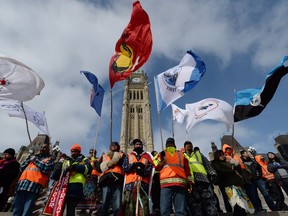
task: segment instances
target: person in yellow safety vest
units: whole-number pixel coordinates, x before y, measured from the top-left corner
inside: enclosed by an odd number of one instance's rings
[[[20,168],[20,172],[22,172],[16,187],[16,195],[14,201],[13,216],[31,216],[33,211],[34,204],[38,196],[47,185],[49,180],[49,176],[52,170],[53,170],[54,162],[49,152],[50,151],[49,144],[49,138],[45,139],[45,143],[41,145],[40,150],[40,154],[33,155],[29,155],[27,159],[23,163]]]
[[[153,207],[154,215],[156,216],[160,216],[160,184],[159,171],[157,171],[155,170],[154,172],[152,186],[151,192]],[[155,167],[159,164],[160,160],[160,156],[157,151],[152,151],[151,153],[153,157],[153,159],[154,167]]]
[[[268,163],[263,156],[264,155],[257,155],[256,154],[255,159],[260,165],[262,169],[262,178],[266,183],[271,190],[275,197],[276,201],[276,205],[279,211],[286,211],[288,210],[288,206],[286,205],[284,201],[285,199],[282,191],[281,188],[275,179],[274,174],[268,171],[267,165]]]
[[[99,215],[103,216],[107,216],[109,215],[108,211],[111,203],[113,208],[113,215],[118,216],[120,210],[122,198],[123,185],[124,181],[124,173],[122,167],[123,162],[125,155],[123,152],[120,152],[120,146],[118,142],[115,141],[110,144],[110,147],[107,153],[102,155],[99,159],[96,164],[96,168],[100,174],[99,186],[102,190],[102,204]]]
[[[80,200],[84,197],[83,190],[85,184],[86,178],[87,175],[91,174],[92,168],[92,167],[89,160],[82,154],[81,153],[81,146],[78,144],[73,144],[70,149],[71,153],[71,157],[67,157],[64,161],[62,167],[62,169],[66,167],[66,171],[70,171],[70,176],[68,186],[65,202],[65,207],[67,208],[67,212],[66,215],[69,216],[74,216],[75,214],[75,209]]]
[[[151,157],[149,153],[143,151],[143,143],[141,139],[134,139],[133,142],[134,147],[133,151],[125,156],[124,161],[122,167],[125,174],[124,198],[123,211],[123,215],[128,216],[134,216],[136,212],[140,215],[149,215],[149,202],[148,204],[149,196],[149,185],[153,167],[153,162]],[[140,206],[142,208],[136,208]]]
[[[160,161],[155,169],[160,172],[160,188],[161,186],[160,206],[161,216],[170,216],[173,203],[174,205],[175,215],[185,215],[185,195],[187,188],[190,189],[192,188],[193,181],[189,167],[188,160],[184,157],[183,153],[177,150],[176,151],[176,147],[174,138],[168,138],[166,141],[166,147],[164,151],[160,152]]]
[[[209,215],[210,216],[214,216],[219,215],[217,205],[217,200],[214,194],[211,184],[209,180],[208,175],[212,178],[212,182],[215,183],[217,182],[217,175],[216,171],[212,167],[210,161],[198,150],[193,152],[193,146],[191,141],[185,141],[184,145],[185,151],[184,156],[189,161],[189,165],[191,173],[193,173],[194,177],[194,181],[195,183],[191,194],[188,193],[187,201],[189,213],[192,215],[203,216]]]

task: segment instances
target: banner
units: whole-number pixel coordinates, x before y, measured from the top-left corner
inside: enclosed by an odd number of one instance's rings
[[[44,82],[40,76],[30,68],[22,63],[14,59],[8,57],[0,56],[0,98],[7,99],[17,100],[22,101],[27,101],[33,99],[37,94],[38,96],[45,85]]]
[[[7,111],[8,115],[11,117],[17,117],[25,119],[25,115],[26,113],[26,116],[27,120],[31,122],[39,129],[45,134],[47,134],[49,137],[50,135],[48,128],[47,121],[44,112],[39,112],[35,111],[29,107],[23,104],[24,109],[25,113],[24,115],[24,113],[21,104],[22,103],[18,101],[8,100],[0,100],[0,109]]]
[[[139,1],[135,1],[133,4],[133,10],[131,16],[130,22],[124,30],[120,38],[117,42],[115,48],[115,54],[111,58],[109,66],[109,74],[111,90],[116,82],[123,80],[127,78],[135,71],[141,67],[148,59],[152,50],[152,34],[150,26],[150,22],[148,14],[143,9]]]
[[[187,53],[181,60],[180,64],[156,76],[154,80],[158,113],[162,111],[171,104],[175,101],[181,97],[188,91],[195,87],[197,83],[201,80],[206,70],[205,64],[200,57],[191,51],[187,51]]]
[[[227,130],[229,130],[233,125],[233,109],[231,105],[224,101],[218,99],[212,98],[208,98],[198,102],[190,104],[186,104],[186,109],[188,112],[188,114],[186,128],[187,132],[189,130],[197,124],[207,119],[219,121],[225,123]]]
[[[252,117],[259,115],[263,111],[274,95],[277,89],[281,79],[284,76],[288,73],[288,56],[284,56],[281,60],[279,64],[267,74],[266,78],[265,83],[262,88],[254,88],[242,90],[237,92],[236,94],[234,106],[234,123]]]

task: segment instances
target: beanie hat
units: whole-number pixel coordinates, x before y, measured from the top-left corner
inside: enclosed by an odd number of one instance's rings
[[[11,155],[13,158],[15,155],[15,150],[11,148],[6,149],[3,153],[7,153]]]
[[[71,151],[74,150],[79,150],[77,151],[81,152],[81,146],[78,144],[73,144],[70,149]]]
[[[143,143],[141,139],[134,139],[133,141],[133,145],[134,145],[138,142],[140,142],[143,146]]]
[[[168,138],[166,141],[166,145],[167,143],[171,143],[175,144],[175,140],[172,138]]]
[[[184,143],[184,147],[187,145],[191,144],[192,145],[193,145],[191,141],[185,141]]]

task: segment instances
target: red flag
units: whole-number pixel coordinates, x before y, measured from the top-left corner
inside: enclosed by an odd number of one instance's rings
[[[135,71],[141,67],[148,59],[152,50],[152,34],[150,26],[150,22],[148,14],[144,11],[139,1],[135,1],[133,4],[133,10],[131,16],[130,22],[124,30],[120,38],[116,44],[115,49],[116,53],[112,56],[110,61],[109,68],[110,85],[112,89],[115,82],[123,80],[127,78]]]

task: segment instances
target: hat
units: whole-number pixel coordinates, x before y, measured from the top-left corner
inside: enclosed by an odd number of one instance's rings
[[[15,154],[15,150],[11,148],[6,149],[3,153],[7,153],[10,154],[13,158]]]
[[[175,142],[174,138],[168,138],[166,141],[166,145],[167,143],[171,143],[175,144]]]
[[[81,152],[81,146],[78,144],[73,144],[70,149],[71,151],[74,150],[79,150],[77,151]]]
[[[189,144],[193,145],[191,141],[185,141],[184,143],[184,147]]]
[[[141,139],[134,139],[133,141],[133,145],[134,145],[138,142],[140,142],[143,146],[143,143]]]

